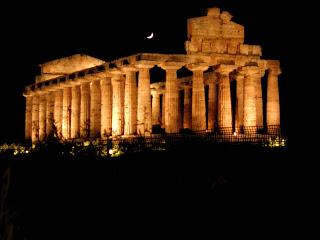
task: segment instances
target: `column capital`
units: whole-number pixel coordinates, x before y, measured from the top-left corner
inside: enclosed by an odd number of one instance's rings
[[[118,68],[112,68],[114,69],[110,69],[109,71],[112,77],[116,75],[120,75],[124,73]]]
[[[137,64],[136,62],[135,67],[137,67],[139,69],[150,69],[154,67],[157,63],[155,62],[144,60],[139,60],[141,61],[137,61]]]
[[[131,72],[137,72],[139,69],[137,67],[133,66],[122,66],[121,69],[124,73]]]
[[[184,63],[170,62],[163,62],[159,64],[158,65],[158,66],[165,70],[177,70],[184,66],[185,65]]]
[[[249,76],[256,75],[261,76],[261,72],[259,67],[255,66],[243,66],[245,67],[241,67],[241,71],[242,71],[247,75],[251,75]]]
[[[277,76],[281,74],[282,72],[280,68],[269,68],[268,71],[270,75],[272,75]]]
[[[209,67],[207,63],[194,63],[186,65],[187,68],[191,71],[206,71]]]
[[[215,70],[217,72],[220,74],[227,75],[232,72],[232,71],[236,69],[236,66],[234,65],[221,64],[217,66]]]

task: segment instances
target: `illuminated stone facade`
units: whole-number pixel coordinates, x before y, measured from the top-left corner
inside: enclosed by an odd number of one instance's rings
[[[261,60],[261,46],[244,44],[244,27],[231,21],[232,15],[217,8],[209,8],[206,16],[188,19],[188,38],[185,44],[186,54],[163,54],[141,53],[107,62],[85,55],[79,54],[41,64],[41,75],[36,77],[36,83],[26,87],[24,94],[26,101],[25,138],[34,142],[45,140],[49,135],[54,133],[66,139],[85,138],[106,138],[110,136],[151,136],[156,125],[167,133],[177,133],[183,129],[189,129],[195,131],[213,131],[217,129],[228,129],[233,132],[244,134],[252,127],[280,126],[280,112],[278,76],[281,72],[279,60]],[[156,82],[152,81],[150,71],[156,67],[166,72],[164,81]],[[263,90],[262,77],[266,74],[266,94],[262,94]],[[178,72],[189,73],[185,76],[178,76]]]

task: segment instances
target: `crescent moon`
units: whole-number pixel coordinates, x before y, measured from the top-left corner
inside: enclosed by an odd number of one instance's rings
[[[153,31],[150,36],[147,36],[148,39],[152,39],[154,34],[153,35]]]

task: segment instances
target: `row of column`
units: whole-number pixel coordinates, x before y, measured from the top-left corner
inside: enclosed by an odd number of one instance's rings
[[[152,121],[153,125],[157,125],[161,124],[165,128],[166,132],[178,132],[180,128],[189,129],[196,131],[207,130],[205,129],[213,130],[217,126],[221,128],[228,128],[232,129],[233,121],[230,80],[230,73],[236,68],[233,66],[223,65],[216,69],[216,74],[210,74],[208,80],[207,117],[206,116],[206,104],[203,72],[207,68],[199,66],[192,68],[193,72],[193,76],[192,89],[185,87],[184,91],[183,112],[179,107],[178,90],[173,88],[177,85],[172,85],[172,75],[167,76],[165,93],[162,94],[162,114],[162,120],[160,117],[160,93],[155,90],[152,94]],[[264,74],[258,67],[252,66],[240,68],[235,75],[236,87],[235,126],[237,133],[243,128],[249,131],[250,127],[254,127],[250,131],[254,131],[259,127],[263,127],[263,104],[261,79]],[[280,111],[278,81],[279,70],[270,69],[268,74],[266,120],[268,126],[280,126]],[[178,122],[183,118],[183,124]],[[170,123],[174,124],[172,129]],[[168,101],[172,103],[169,106]]]
[[[230,82],[230,74],[235,68],[230,65],[221,65],[216,70],[217,74],[212,76],[209,80],[208,103],[208,128],[206,124],[206,104],[205,99],[204,72],[208,67],[199,65],[190,67],[193,72],[192,90],[186,88],[184,92],[183,108],[179,101],[179,95],[177,71],[181,66],[167,64],[162,66],[166,71],[166,88],[162,100],[162,119],[160,119],[160,96],[154,92],[151,105],[150,74],[150,69],[154,66],[142,65],[137,68],[129,67],[124,68],[125,78],[122,72],[116,70],[112,72],[112,76],[59,89],[43,92],[26,97],[26,128],[25,137],[34,141],[43,140],[51,134],[56,134],[60,137],[68,138],[89,137],[100,137],[104,138],[111,135],[130,135],[135,134],[148,135],[152,134],[152,126],[162,123],[167,133],[178,133],[181,127],[198,131],[212,129],[216,126],[232,128],[232,112]],[[236,76],[237,85],[236,92],[237,98],[235,119],[237,128],[255,126],[263,126],[263,118],[261,73],[258,67],[248,66],[241,69]],[[270,70],[268,75],[267,104],[267,125],[280,125],[280,118],[278,79],[279,71]],[[136,76],[137,70],[139,72],[138,87]],[[178,115],[183,115],[183,124],[182,118]]]

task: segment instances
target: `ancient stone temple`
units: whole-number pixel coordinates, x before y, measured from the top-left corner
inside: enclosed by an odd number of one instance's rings
[[[188,19],[187,24],[188,38],[185,44],[186,54],[166,54],[140,53],[108,62],[85,55],[79,54],[41,64],[41,75],[36,77],[35,83],[26,87],[24,94],[26,98],[25,139],[34,142],[45,140],[52,132],[65,139],[88,138],[106,138],[110,136],[150,136],[160,129],[166,133],[178,133],[185,128],[195,132],[202,131],[216,131],[223,129],[239,134],[245,134],[250,130],[266,129],[280,125],[280,112],[278,76],[281,72],[279,61],[261,59],[262,51],[260,45],[249,45],[244,43],[244,27],[231,21],[232,17],[229,13],[216,8],[209,8],[206,16]],[[151,78],[155,69],[163,74],[164,78],[156,82]]]

